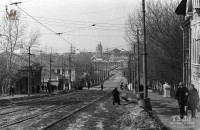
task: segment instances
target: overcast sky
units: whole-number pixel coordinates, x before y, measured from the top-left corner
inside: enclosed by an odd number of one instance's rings
[[[124,39],[124,25],[127,19],[129,14],[133,12],[134,8],[141,6],[141,0],[11,0],[13,2],[22,2],[19,6],[25,11],[47,27],[53,31],[47,29],[28,16],[27,19],[34,28],[40,29],[41,36],[40,40],[41,48],[42,49],[46,46],[49,48],[53,47],[55,51],[60,52],[69,52],[70,44],[65,41],[61,38],[53,33],[52,31],[60,33],[65,33],[61,35],[68,41],[81,50],[90,51],[95,51],[97,44],[101,42],[104,50],[108,48],[111,49],[118,48],[122,48],[127,49],[128,47],[127,43]],[[5,15],[4,10],[5,12],[5,5],[8,4],[8,9],[17,9],[14,5],[10,6],[10,0],[4,0],[0,0],[0,16]],[[22,16],[26,16],[26,14],[22,12]],[[95,24],[95,26],[91,25]]]

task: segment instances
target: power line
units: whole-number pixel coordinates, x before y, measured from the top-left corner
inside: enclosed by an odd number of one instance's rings
[[[56,34],[56,32],[49,28],[45,25],[30,15],[25,11],[17,5],[15,5],[27,15],[36,21],[44,27],[55,34]]]
[[[57,22],[55,23],[62,22],[72,22],[67,24],[71,24],[79,25],[92,24],[94,23],[99,24],[105,24],[117,26],[121,25],[125,25],[123,24],[118,24],[106,23],[109,21],[114,21],[118,19],[120,19],[128,16],[124,16],[112,19],[104,21],[105,22],[90,22],[80,21],[72,20],[60,19],[56,19],[45,17],[35,16],[31,16],[34,17],[41,19],[44,19],[45,21],[49,20],[49,22]],[[6,11],[1,11],[4,12]]]
[[[21,8],[16,4],[15,3],[11,3],[14,4],[27,15],[29,16],[40,24],[47,29],[55,34],[59,34],[57,33],[51,29],[49,28],[45,25],[33,17]],[[72,43],[71,43],[65,39],[61,36],[59,35],[64,41],[68,43],[72,46]]]

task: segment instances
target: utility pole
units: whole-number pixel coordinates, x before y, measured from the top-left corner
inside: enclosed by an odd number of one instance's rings
[[[145,19],[145,0],[142,0],[143,12],[142,10],[143,14],[143,33],[144,37],[143,50],[143,72],[144,88],[144,92],[143,90],[144,94],[144,99],[143,99],[138,102],[139,106],[140,106],[147,110],[152,110],[150,99],[151,98],[148,98],[147,83],[147,59],[146,44],[146,34]]]
[[[51,94],[51,63],[53,62],[52,59],[52,52],[50,55],[50,71],[49,84],[49,94]]]
[[[65,90],[65,79],[64,72],[65,74],[64,69],[64,65],[63,54],[62,57],[62,78],[63,86],[63,90]]]
[[[134,52],[133,56],[134,64],[134,73],[133,71],[134,75],[133,73],[134,77],[132,87],[132,89],[136,90],[136,69],[137,71],[136,62],[136,45],[134,43]]]
[[[28,96],[30,96],[30,84],[31,86],[30,81],[30,55],[34,55],[30,53],[30,45],[28,49],[29,53],[28,51],[29,58],[27,59],[29,59],[28,68]]]
[[[138,88],[139,90],[140,80],[140,58],[139,45],[140,44],[139,41],[140,43],[139,38],[139,29],[137,29],[137,80]]]
[[[129,79],[129,83],[132,83],[131,76],[132,78],[131,74],[132,76],[131,65],[131,53],[129,53],[128,68],[129,75],[128,73]]]
[[[69,89],[70,91],[72,86],[71,77],[71,60],[72,48],[72,44],[71,47],[69,57],[69,68],[68,73],[69,71]]]
[[[146,44],[146,34],[145,19],[145,0],[142,0],[142,5],[143,9],[142,13],[143,11],[143,33],[144,37],[143,50],[143,73],[144,87],[144,98],[147,98],[148,97],[147,86],[147,59]]]

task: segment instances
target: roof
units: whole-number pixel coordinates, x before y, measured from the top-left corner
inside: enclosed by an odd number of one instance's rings
[[[177,15],[184,15],[185,17],[186,13],[186,10],[187,0],[182,0],[176,9],[175,12]]]

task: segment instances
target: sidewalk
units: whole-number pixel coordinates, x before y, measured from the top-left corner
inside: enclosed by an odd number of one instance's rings
[[[156,114],[160,120],[163,124],[164,125],[169,129],[174,130],[200,130],[200,112],[196,113],[196,118],[190,118],[191,114],[190,110],[188,111],[188,115],[187,119],[183,120],[181,120],[178,118],[180,114],[180,112],[178,106],[177,100],[170,98],[165,98],[161,95],[156,93],[149,92],[148,95],[151,101],[152,108],[154,113],[156,113]]]

